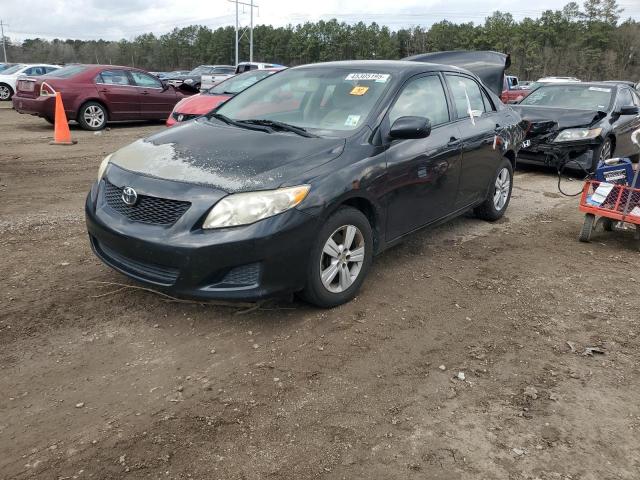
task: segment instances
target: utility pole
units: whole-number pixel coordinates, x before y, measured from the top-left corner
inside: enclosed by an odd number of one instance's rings
[[[254,17],[253,12],[254,8],[258,8],[258,5],[254,4],[254,0],[250,0],[250,3],[239,0],[227,0],[235,4],[236,15],[235,24],[235,63],[238,64],[239,60],[239,42],[245,34],[247,29],[243,29],[242,33],[240,33],[239,10],[239,5],[248,6],[250,9],[250,19],[249,36],[250,50],[249,54],[251,63],[253,60],[253,35]]]
[[[4,26],[6,26],[6,23],[5,25],[1,19],[0,22],[0,33],[2,37],[2,43],[4,58],[4,62],[7,63],[7,58],[5,42],[4,30]]]

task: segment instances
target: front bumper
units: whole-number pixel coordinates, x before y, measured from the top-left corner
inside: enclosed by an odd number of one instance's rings
[[[55,97],[49,96],[40,96],[33,98],[14,95],[12,99],[13,107],[18,113],[27,114],[38,116],[44,118],[55,119]],[[70,112],[66,112],[68,119]]]
[[[191,298],[253,300],[275,295],[291,293],[304,288],[310,249],[316,237],[319,226],[319,218],[294,209],[247,226],[214,230],[202,230],[199,226],[208,211],[225,194],[206,187],[172,182],[136,175],[112,165],[108,168],[109,182],[119,186],[131,186],[142,194],[179,200],[190,199],[191,206],[182,217],[171,226],[150,225],[130,220],[107,205],[104,197],[105,181],[95,184],[87,197],[85,212],[88,231],[93,251],[105,264],[138,281],[173,295]]]
[[[593,157],[598,145],[566,146],[562,146],[539,143],[540,144],[534,144],[529,148],[521,149],[518,154],[518,162],[539,164],[556,168],[560,167],[567,162],[571,161],[567,168],[573,167],[578,168],[576,163],[586,170],[590,170],[593,165]]]

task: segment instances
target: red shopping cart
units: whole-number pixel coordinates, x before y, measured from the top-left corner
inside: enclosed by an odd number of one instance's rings
[[[598,224],[602,224],[605,231],[614,231],[616,224],[630,224],[635,225],[635,238],[640,242],[640,188],[635,188],[640,172],[640,168],[636,168],[633,180],[627,184],[616,184],[591,179],[586,181],[582,192],[579,209],[585,213],[584,223],[578,239],[583,242],[590,242],[592,234]],[[633,141],[640,150],[640,130],[636,130],[632,135]]]

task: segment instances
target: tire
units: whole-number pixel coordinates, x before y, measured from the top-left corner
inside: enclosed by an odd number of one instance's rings
[[[302,298],[312,304],[322,308],[331,308],[346,303],[356,296],[369,270],[373,256],[373,235],[371,226],[366,216],[357,209],[350,207],[342,207],[327,219],[320,231],[316,243],[312,248],[305,288],[301,293]],[[362,249],[361,261],[352,261],[354,251]],[[347,235],[351,236],[351,242],[345,248],[345,243],[349,241]]]
[[[474,209],[474,214],[479,218],[489,221],[495,221],[501,218],[508,207],[511,196],[513,184],[513,168],[511,162],[505,157],[493,176],[489,194],[483,203]]]
[[[589,243],[591,239],[591,235],[594,229],[595,221],[595,215],[589,213],[585,215],[585,219],[581,231],[579,235],[579,241],[582,242]]]
[[[85,130],[95,131],[104,129],[106,127],[108,120],[108,114],[106,108],[101,104],[90,100],[81,106],[78,113],[77,120],[81,127]]]
[[[607,137],[603,143],[594,151],[591,168],[590,172],[595,172],[600,161],[605,160],[612,157],[613,151],[613,144],[611,138]]]
[[[0,101],[7,101],[11,100],[14,94],[14,92],[10,85],[8,85],[4,83],[0,83]]]

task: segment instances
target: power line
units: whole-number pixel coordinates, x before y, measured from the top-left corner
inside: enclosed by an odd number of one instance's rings
[[[7,58],[5,42],[4,27],[8,25],[4,23],[3,22],[0,18],[0,33],[2,37],[2,45],[4,57],[4,62],[7,63]]]

